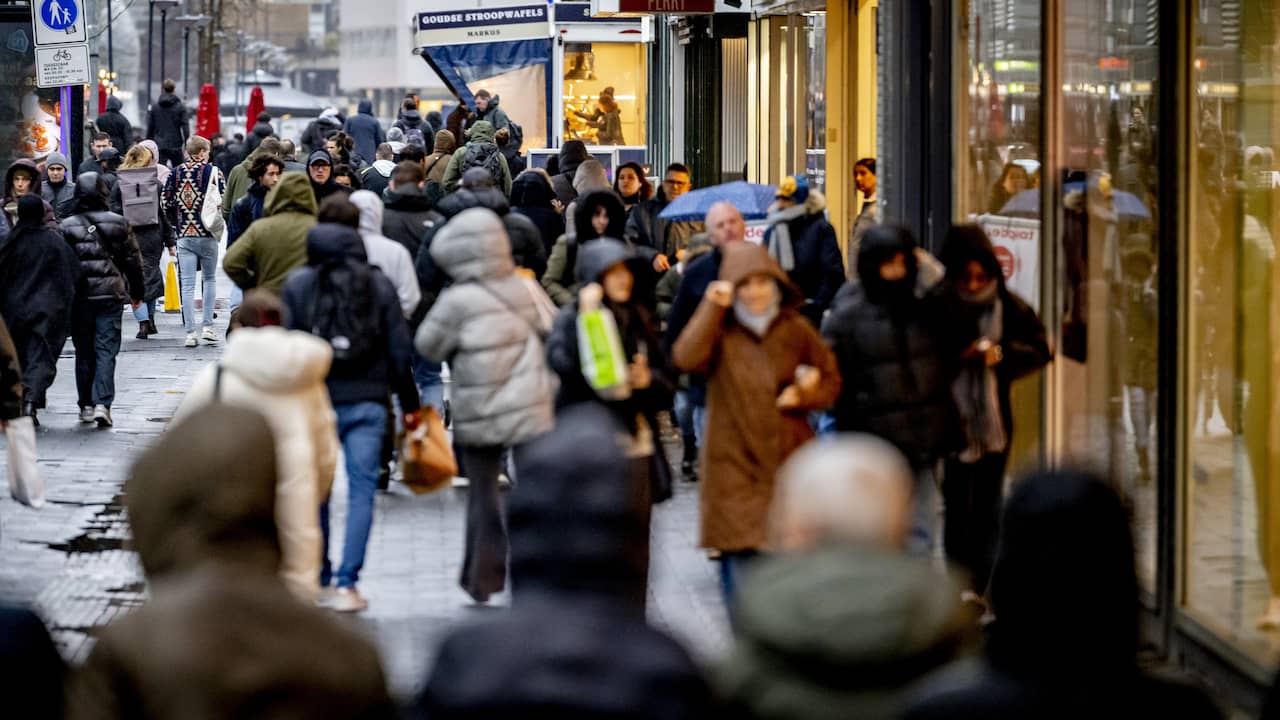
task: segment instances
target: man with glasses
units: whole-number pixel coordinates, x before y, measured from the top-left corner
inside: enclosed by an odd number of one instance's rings
[[[661,189],[655,197],[637,205],[631,210],[624,232],[628,239],[636,248],[637,253],[649,262],[657,272],[665,272],[678,262],[693,235],[704,230],[704,223],[696,221],[671,222],[659,217],[662,210],[671,202],[692,189],[691,173],[683,163],[673,163],[667,167]]]

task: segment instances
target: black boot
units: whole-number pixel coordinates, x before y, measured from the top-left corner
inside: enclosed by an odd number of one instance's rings
[[[28,416],[32,419],[33,426],[39,427],[40,425],[37,415],[37,411],[32,401],[24,401],[22,408],[22,414]]]
[[[145,321],[146,328],[148,335],[157,335],[158,331],[157,327],[153,319],[148,319],[150,320]]]
[[[149,333],[147,326],[147,321],[141,321],[139,325],[138,331],[135,337],[137,339],[148,339]]]
[[[686,435],[682,437],[683,444],[682,473],[687,481],[693,482],[697,481],[697,453],[696,436],[692,435]]]

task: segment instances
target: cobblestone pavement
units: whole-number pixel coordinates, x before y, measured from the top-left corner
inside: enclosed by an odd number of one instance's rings
[[[48,504],[39,511],[23,507],[0,492],[0,602],[33,606],[47,622],[66,659],[81,662],[91,648],[95,630],[145,601],[145,581],[135,556],[128,548],[128,529],[122,508],[123,485],[131,462],[164,429],[199,367],[219,356],[221,345],[184,349],[179,315],[164,315],[157,321],[162,334],[149,340],[133,340],[136,327],[130,315],[125,317],[125,339],[117,370],[117,401],[113,409],[115,427],[107,431],[77,424],[73,359],[69,342],[36,439],[48,489]],[[377,498],[375,521],[360,587],[372,605],[366,613],[349,620],[363,629],[380,647],[393,692],[402,699],[410,695],[425,676],[437,638],[453,624],[499,611],[474,609],[456,584],[462,556],[465,490],[455,489],[419,498],[397,485]],[[654,515],[650,610],[650,621],[680,637],[697,657],[709,660],[724,650],[729,636],[714,566],[696,547],[697,504],[696,485],[681,483],[676,498],[658,508]],[[345,479],[337,478],[334,507],[341,514],[345,503]],[[218,332],[225,330],[226,310],[219,310]],[[173,457],[174,471],[182,471],[182,456]],[[341,517],[332,523],[340,535]]]

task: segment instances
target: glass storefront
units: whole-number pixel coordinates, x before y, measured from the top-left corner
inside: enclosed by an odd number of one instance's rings
[[[805,172],[812,186],[826,192],[826,130],[828,126],[826,88],[827,12],[821,9],[806,10],[791,8],[789,13],[766,16],[752,23],[748,36],[750,94],[763,110],[754,119],[755,148],[749,148],[748,177],[757,182],[776,184],[785,176]]]
[[[564,44],[563,111],[564,123],[562,140],[582,140],[589,145],[618,145],[641,146],[646,144],[646,114],[648,45],[641,43],[574,42]]]

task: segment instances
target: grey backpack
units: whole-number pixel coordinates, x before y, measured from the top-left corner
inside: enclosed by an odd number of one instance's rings
[[[160,187],[155,166],[146,168],[122,169],[117,171],[119,192],[121,198],[122,214],[130,226],[141,226],[154,225],[160,223]]]

